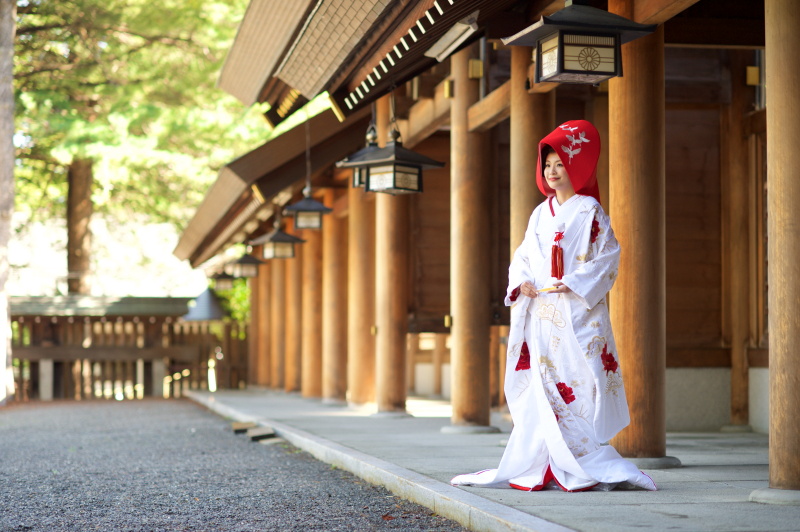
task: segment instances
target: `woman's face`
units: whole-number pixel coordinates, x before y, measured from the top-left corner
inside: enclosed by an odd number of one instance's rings
[[[558,154],[554,152],[550,152],[547,156],[543,173],[549,187],[556,191],[562,191],[571,190],[572,186],[565,168]]]

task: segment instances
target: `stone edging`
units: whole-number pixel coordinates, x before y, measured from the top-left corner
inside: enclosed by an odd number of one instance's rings
[[[185,396],[222,416],[238,421],[251,421],[272,427],[277,435],[320,460],[345,470],[373,484],[382,486],[398,496],[431,509],[438,514],[453,520],[474,531],[555,532],[573,532],[571,529],[492,501],[342,445],[279,422],[244,415],[236,410],[222,405],[210,398],[186,391]]]

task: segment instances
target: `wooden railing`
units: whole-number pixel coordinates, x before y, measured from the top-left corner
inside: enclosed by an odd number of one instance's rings
[[[243,324],[216,322],[185,322],[176,317],[92,316],[12,316],[12,352],[15,387],[14,399],[18,401],[62,399],[140,399],[147,396],[165,397],[179,397],[184,390],[244,387],[247,377],[247,355],[246,328]]]

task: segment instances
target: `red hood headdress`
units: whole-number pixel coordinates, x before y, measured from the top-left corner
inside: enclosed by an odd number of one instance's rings
[[[561,158],[576,194],[591,196],[600,202],[599,189],[596,178],[598,161],[601,149],[599,133],[590,122],[583,120],[572,120],[564,123],[540,141],[538,148],[537,181],[540,191],[547,196],[552,196],[556,193],[547,183],[543,176],[543,164],[542,151],[545,145],[551,146]]]

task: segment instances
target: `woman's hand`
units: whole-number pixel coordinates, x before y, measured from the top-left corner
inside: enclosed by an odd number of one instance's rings
[[[551,291],[550,293],[567,293],[572,292],[570,288],[559,281],[557,281],[553,283],[553,287],[557,287],[556,289]]]
[[[526,296],[530,298],[534,298],[537,297],[538,293],[534,285],[530,282],[524,282],[520,287],[521,294]]]

